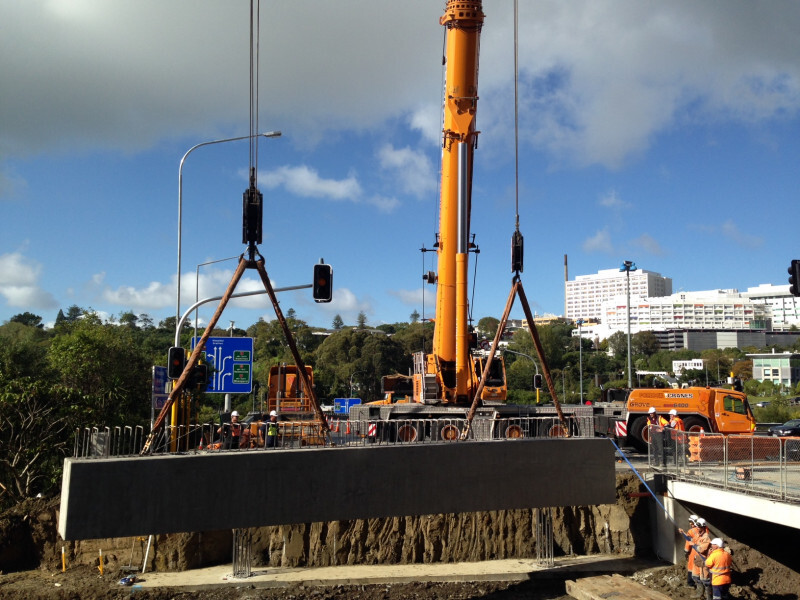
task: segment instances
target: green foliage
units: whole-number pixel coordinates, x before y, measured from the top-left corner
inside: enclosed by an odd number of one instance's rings
[[[25,312],[12,316],[8,323],[14,323],[14,322],[33,327],[39,328],[43,328],[42,317],[29,312]]]
[[[498,326],[499,326],[500,320],[494,317],[483,317],[478,321],[477,330],[482,334],[489,339],[493,339],[495,337]]]

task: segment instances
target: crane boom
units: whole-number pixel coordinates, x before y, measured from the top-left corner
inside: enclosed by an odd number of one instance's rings
[[[425,368],[427,375],[436,374],[439,388],[439,401],[443,403],[470,403],[476,386],[475,373],[470,354],[470,334],[468,320],[468,267],[473,158],[479,132],[475,128],[478,93],[478,64],[480,35],[484,19],[481,0],[448,0],[440,22],[446,29],[446,66],[443,117],[440,217],[437,250],[438,269],[435,326],[432,352],[427,357]]]

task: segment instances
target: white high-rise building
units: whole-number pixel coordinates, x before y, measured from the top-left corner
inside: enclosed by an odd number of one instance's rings
[[[575,280],[566,282],[566,319],[603,320],[603,303],[620,295],[627,296],[627,272],[616,269],[600,270],[597,274],[576,276]],[[641,269],[630,272],[630,293],[632,300],[636,298],[649,298],[672,295],[672,279],[663,276],[658,273]]]
[[[789,291],[789,285],[760,284],[756,287],[751,287],[740,295],[745,298],[750,298],[754,303],[761,302],[767,305],[771,311],[772,325],[773,331],[788,331],[793,326],[800,327],[800,298],[792,295]]]

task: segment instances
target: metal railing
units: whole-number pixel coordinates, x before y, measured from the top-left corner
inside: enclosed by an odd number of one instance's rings
[[[729,435],[674,431],[668,429],[661,432],[651,430],[648,462],[651,467],[676,479],[698,483],[740,493],[751,494],[783,501],[800,502],[800,438],[783,438],[760,435]]]
[[[228,423],[208,423],[174,427],[167,426],[160,431],[151,445],[151,454],[174,454],[228,452],[251,452],[306,448],[463,443],[473,441],[511,441],[528,438],[593,437],[593,429],[582,422],[585,418],[568,416],[562,425],[555,415],[543,417],[477,418],[473,420],[468,439],[461,442],[460,437],[466,425],[466,418],[383,420],[353,420],[333,418],[328,419],[330,435],[326,441],[319,421],[309,420],[285,421],[278,424],[278,433],[274,436],[267,436],[267,424],[263,422],[244,423],[237,429]],[[141,427],[84,427],[75,430],[74,457],[97,459],[139,455],[149,432]]]

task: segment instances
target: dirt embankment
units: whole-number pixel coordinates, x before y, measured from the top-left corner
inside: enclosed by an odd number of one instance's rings
[[[474,513],[343,521],[257,528],[252,531],[254,564],[287,567],[394,563],[463,562],[536,556],[535,510],[509,510]],[[56,500],[30,500],[0,515],[0,570],[5,572],[39,568],[60,569],[62,546],[68,565],[97,565],[101,549],[106,564],[111,568],[142,564],[147,538],[121,538],[63,542],[56,533],[59,506]],[[618,502],[614,505],[553,509],[553,532],[557,554],[626,553],[649,553],[649,525],[646,508],[628,495],[640,489],[636,478],[620,476],[617,481]],[[184,570],[231,561],[232,541],[230,530],[208,532],[154,536],[147,560],[147,570]]]

